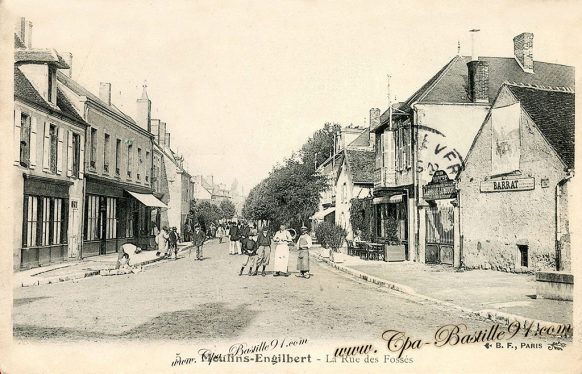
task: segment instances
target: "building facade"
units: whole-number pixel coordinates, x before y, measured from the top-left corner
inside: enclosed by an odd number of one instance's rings
[[[467,156],[465,166],[458,179],[460,220],[459,231],[459,244],[455,248],[464,266],[471,268],[481,268],[508,271],[537,271],[560,270],[571,271],[570,233],[568,219],[570,186],[574,171],[575,93],[569,88],[545,87],[526,85],[505,84],[501,89],[478,133]]]
[[[456,199],[454,180],[463,167],[465,158],[473,139],[484,119],[501,85],[506,81],[564,87],[574,87],[574,68],[569,66],[533,61],[533,33],[522,33],[514,38],[514,56],[510,58],[500,57],[456,56],[407,100],[390,106],[382,115],[376,127],[371,130],[376,133],[376,158],[374,200],[376,215],[376,232],[379,243],[388,240],[382,233],[394,231],[388,224],[406,228],[400,237],[407,260],[431,263],[441,263],[459,266],[461,258],[454,253],[455,239],[454,226],[458,217],[453,216]]]
[[[84,165],[83,161],[86,123],[75,111],[57,84],[57,70],[70,68],[63,58],[55,50],[33,49],[30,44],[30,23],[22,18],[21,30],[17,29],[14,72],[14,169],[14,191],[21,191],[14,195],[15,229],[14,258],[14,270],[36,267],[60,262],[79,256],[81,233]]]
[[[164,204],[152,195],[153,191],[151,179],[153,152],[153,137],[146,129],[139,126],[133,119],[122,112],[111,102],[111,84],[101,83],[98,97],[65,74],[58,74],[59,86],[78,112],[89,125],[86,132],[85,157],[85,190],[83,208],[83,237],[82,256],[86,257],[116,252],[122,244],[129,242],[146,249],[152,247],[151,223],[152,209],[165,208]]]

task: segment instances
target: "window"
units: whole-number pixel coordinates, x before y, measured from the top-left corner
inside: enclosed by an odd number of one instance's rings
[[[520,266],[523,267],[528,267],[528,245],[518,245],[519,255]]]
[[[119,175],[120,173],[120,167],[121,147],[121,141],[122,140],[118,139],[116,141],[116,148],[115,161],[116,175]]]
[[[74,133],[72,136],[72,143],[73,161],[72,172],[73,176],[78,177],[79,177],[80,169],[80,149],[81,139],[79,134]]]
[[[405,128],[403,130],[403,157],[404,155],[403,167],[406,167],[407,169],[411,167],[411,132],[410,134],[411,129]]]
[[[107,214],[106,218],[107,222],[106,231],[106,239],[116,238],[117,226],[117,201],[115,198],[111,198],[107,197],[107,206],[106,210]]]
[[[49,168],[52,173],[57,173],[57,154],[58,140],[57,127],[52,124],[49,127],[49,155]]]
[[[20,134],[20,166],[28,167],[30,163],[30,151],[31,131],[30,116],[22,112],[20,120],[21,121]]]
[[[142,149],[140,148],[139,147],[137,151],[138,157],[138,163],[137,176],[136,176],[138,180],[140,180],[142,167],[143,163],[142,154]]]
[[[37,239],[38,227],[38,202],[39,198],[35,196],[25,196],[24,206],[25,218],[25,231],[23,243],[23,247],[27,247],[34,246],[38,245]]]
[[[345,181],[342,186],[342,202],[347,203],[347,185]]]
[[[86,203],[85,226],[85,232],[84,234],[85,240],[95,240],[99,238],[99,227],[98,223],[99,219],[99,196],[91,195],[86,196]]]
[[[133,148],[132,144],[129,144],[127,150],[128,148],[127,161],[127,175],[130,179],[132,175],[133,153]]]
[[[95,169],[96,165],[96,161],[97,143],[97,129],[93,128],[91,128],[91,132],[90,139],[91,143],[90,154],[90,167],[91,169]]]
[[[24,202],[24,219],[25,225],[23,239],[23,247],[55,245],[66,243],[66,208],[67,200],[60,198],[34,196],[26,195]]]
[[[109,171],[109,156],[111,151],[110,148],[110,135],[105,133],[104,138],[104,154],[103,161],[104,159],[103,168],[104,172],[108,173]]]
[[[145,160],[146,164],[145,171],[145,181],[148,182],[149,180],[149,167],[148,169],[147,164],[150,159],[150,152],[148,151],[146,151],[146,155]]]

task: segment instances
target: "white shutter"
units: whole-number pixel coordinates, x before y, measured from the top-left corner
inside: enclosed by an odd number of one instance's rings
[[[37,119],[35,116],[31,116],[31,123],[30,146],[30,168],[33,169],[36,167],[37,157],[37,138],[36,140],[37,134]]]
[[[84,144],[85,140],[83,136],[80,136],[79,143],[80,148],[79,157],[79,178],[82,179],[84,174],[84,167],[85,169],[84,158],[85,146]]]
[[[14,164],[19,166],[20,160],[20,144],[21,138],[20,140],[21,134],[21,112],[19,109],[15,109],[14,114],[14,135],[13,139],[14,153]]]
[[[50,124],[47,122],[45,122],[44,127],[43,153],[43,170],[45,171],[49,171],[50,167]]]
[[[57,174],[61,174],[62,173],[64,160],[63,161],[64,141],[64,130],[60,127],[58,127],[57,130],[58,139],[57,150]]]
[[[73,146],[73,132],[70,130],[68,130],[67,151],[67,176],[70,177],[72,176],[73,166],[73,157],[74,153]]]

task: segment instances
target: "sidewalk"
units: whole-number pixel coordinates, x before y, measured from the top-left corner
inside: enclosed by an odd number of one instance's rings
[[[430,265],[413,262],[391,262],[362,260],[357,257],[344,255],[345,261],[341,263],[333,263],[329,259],[320,257],[319,252],[316,248],[313,252],[315,257],[338,269],[372,282],[379,284],[378,280],[384,280],[386,286],[405,293],[417,295],[443,303],[456,305],[461,309],[487,316],[521,316],[525,319],[568,324],[572,324],[573,316],[573,302],[535,298],[536,292],[535,275],[507,273],[489,270],[478,270],[460,271],[447,265]]]
[[[56,283],[98,275],[101,270],[107,270],[116,268],[118,253],[110,253],[110,254],[91,257],[76,261],[70,261],[58,264],[31,269],[18,272],[13,275],[14,283],[13,288]],[[162,260],[164,258],[156,256],[156,250],[145,250],[139,253],[129,253],[130,257],[130,264],[133,266],[142,266]],[[190,241],[183,243],[179,243],[179,251],[183,251],[192,245]]]

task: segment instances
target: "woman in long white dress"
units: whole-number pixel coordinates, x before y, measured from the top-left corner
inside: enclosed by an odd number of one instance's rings
[[[274,253],[274,276],[279,276],[281,275],[288,276],[289,247],[289,243],[293,241],[291,234],[286,229],[285,225],[281,225],[279,231],[273,236],[273,241],[276,245]]]

